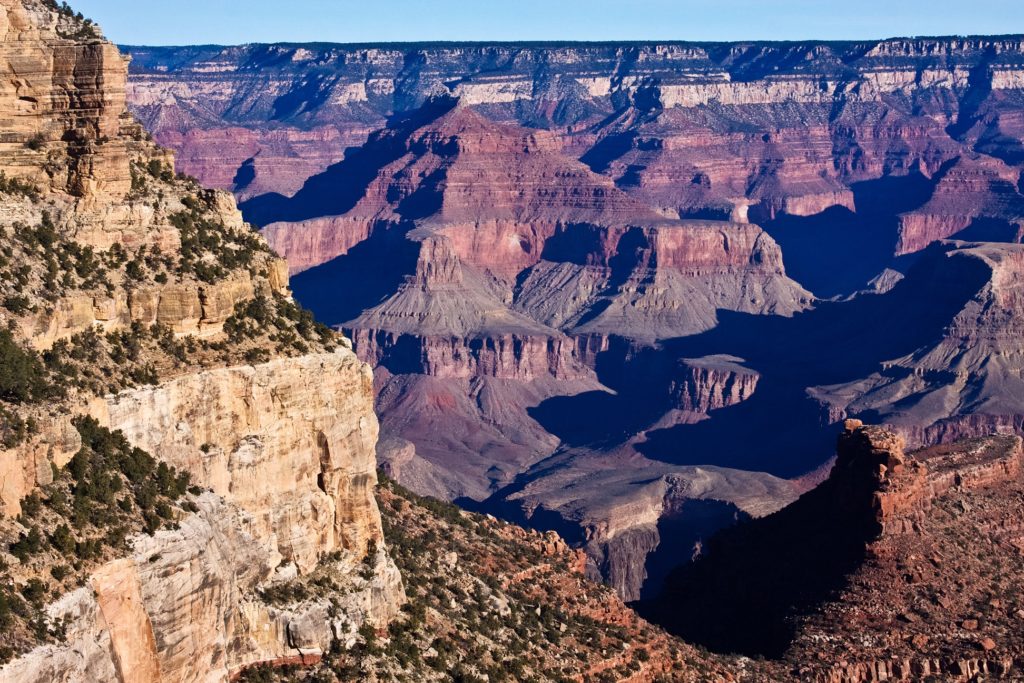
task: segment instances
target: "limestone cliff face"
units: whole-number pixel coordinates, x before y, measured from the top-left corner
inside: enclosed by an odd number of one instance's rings
[[[5,551],[23,529],[15,519],[26,496],[51,483],[84,444],[71,418],[89,414],[162,462],[187,472],[201,490],[171,528],[116,543],[90,565],[85,587],[69,591],[55,578],[48,619],[67,623],[67,638],[19,654],[0,669],[0,680],[22,683],[49,681],[225,682],[251,663],[316,658],[340,642],[344,646],[365,621],[384,627],[404,600],[401,579],[384,546],[380,517],[375,501],[377,420],[373,411],[372,372],[355,355],[347,341],[314,324],[290,299],[287,267],[245,223],[231,196],[174,176],[172,154],[155,146],[124,107],[127,62],[93,25],[48,1],[1,0],[0,13],[0,153],[4,304],[0,319],[46,393],[2,396],[5,448],[0,454],[0,498]],[[338,593],[282,602],[265,597],[269,587],[317,572],[328,573]],[[12,585],[24,580],[28,561],[5,555],[4,572],[13,566]],[[146,369],[142,377],[107,384],[120,365]],[[7,269],[24,266],[16,284]]]
[[[53,479],[52,465],[60,468],[67,464],[81,446],[81,437],[72,424],[69,416],[62,415],[44,420],[39,429],[39,434],[32,437],[27,443],[0,450],[0,508],[5,514],[16,515],[21,511],[20,501],[37,487],[50,483]]]
[[[5,72],[0,93],[4,138],[0,145],[0,169],[12,176],[24,176],[86,200],[97,195],[124,196],[130,186],[128,159],[135,142],[128,133],[141,137],[141,130],[125,112],[125,83],[128,64],[113,45],[100,39],[98,30],[73,26],[72,20],[42,3],[5,0],[0,6],[0,58]],[[68,32],[82,30],[90,37],[83,39],[67,39]]]
[[[340,548],[362,558],[369,543],[382,541],[373,489],[376,482],[375,446],[379,430],[372,406],[372,375],[368,366],[359,362],[351,351],[343,348],[334,353],[277,360],[257,366],[215,369],[181,377],[155,387],[131,391],[107,398],[93,410],[101,422],[121,431],[133,442],[171,464],[194,473],[196,480],[249,514],[253,521],[249,533],[270,540],[276,552],[303,572],[311,571],[321,556]]]
[[[198,511],[182,523],[179,529],[136,539],[131,556],[106,564],[94,573],[88,586],[68,594],[48,608],[53,619],[67,618],[70,628],[65,644],[40,648],[0,669],[1,680],[14,682],[59,681],[118,681],[138,683],[197,683],[203,681],[228,681],[230,676],[251,663],[319,657],[337,639],[349,638],[365,620],[380,626],[393,617],[402,582],[390,560],[380,560],[369,579],[356,578],[351,566],[352,583],[337,610],[328,610],[329,603],[313,600],[291,608],[269,607],[254,591],[272,577],[281,559],[270,538],[259,535],[259,522],[215,494],[206,494],[198,500]]]
[[[259,366],[217,369],[184,376],[157,386],[95,400],[90,409],[100,420],[161,459],[193,473],[193,480],[212,491],[201,499],[199,511],[182,522],[179,529],[135,539],[132,556],[100,567],[87,588],[66,596],[49,609],[53,618],[69,617],[72,630],[65,644],[31,652],[0,670],[3,681],[102,681],[187,682],[223,680],[250,663],[320,656],[337,640],[346,641],[364,621],[386,625],[404,600],[401,578],[383,550],[370,559],[370,579],[356,577],[370,544],[383,549],[379,512],[374,498],[377,422],[372,410],[371,373],[347,348],[333,353],[276,360]],[[337,606],[325,598],[285,608],[270,607],[256,592],[264,585],[318,568],[328,555],[351,584]],[[48,483],[51,462],[60,467],[76,448],[72,435],[48,445],[46,439],[15,454],[24,471],[7,472],[3,475],[5,500],[17,501],[35,485]]]
[[[962,40],[952,38],[774,45],[765,43],[530,46],[509,44],[432,47],[254,46],[243,48],[135,48],[128,96],[134,109],[168,145],[185,152],[188,171],[248,197],[252,187],[292,195],[300,185],[292,174],[311,165],[326,168],[342,157],[322,158],[327,145],[311,149],[302,140],[344,138],[360,142],[392,114],[411,111],[439,92],[446,92],[498,119],[551,129],[564,147],[664,211],[742,216],[749,206],[756,221],[782,214],[808,216],[832,207],[856,208],[851,183],[919,170],[929,177],[960,153],[961,141],[987,148],[1020,149],[1020,120],[1012,112],[1022,81],[1020,36]],[[245,151],[222,155],[225,134],[244,130]],[[309,82],[317,83],[316,98],[310,96]]]

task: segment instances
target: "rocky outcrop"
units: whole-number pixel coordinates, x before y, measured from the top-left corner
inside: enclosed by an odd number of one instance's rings
[[[98,327],[107,332],[123,329],[134,323],[166,326],[176,334],[209,337],[215,336],[223,331],[224,322],[234,313],[235,305],[251,299],[258,293],[267,295],[288,293],[286,265],[282,260],[271,263],[272,276],[268,281],[255,279],[247,272],[238,273],[223,281],[210,284],[193,282],[178,284],[140,286],[109,296],[82,294],[62,298],[50,313],[42,312],[25,324],[25,331],[31,338],[33,345],[40,350],[50,348],[57,340],[69,338],[78,333]]]
[[[993,436],[907,454],[898,434],[848,419],[838,445],[836,462],[826,482],[773,516],[740,525],[705,544],[701,557],[669,578],[670,589],[651,611],[688,634],[699,621],[702,634],[715,634],[709,645],[751,651],[768,647],[803,680],[846,681],[916,680],[928,675],[953,680],[969,680],[980,673],[1010,677],[1022,664],[1014,614],[1003,603],[1005,577],[981,578],[990,562],[1001,564],[1015,577],[1021,566],[1015,545],[1019,540],[1019,524],[1002,525],[1015,512],[999,509],[1020,495],[1022,451],[1019,437]],[[977,535],[988,550],[965,561],[949,556],[959,534]],[[972,606],[958,592],[965,585],[993,598],[987,607]],[[753,585],[750,593],[734,594],[740,578]],[[715,611],[701,610],[699,605],[714,603]],[[759,592],[770,584],[774,595]],[[970,615],[985,612],[980,622]],[[999,636],[999,650],[990,635]]]
[[[81,447],[81,437],[67,416],[42,418],[37,434],[32,436],[26,443],[0,450],[0,509],[5,515],[16,516],[21,512],[21,500],[37,487],[46,485],[53,481],[53,467],[64,467]]]
[[[22,177],[88,201],[101,196],[120,197],[130,190],[129,159],[133,141],[129,132],[142,136],[140,127],[125,115],[125,86],[127,63],[112,44],[98,39],[98,30],[75,25],[73,20],[44,3],[8,0],[2,4],[0,59],[7,68],[0,101],[5,133],[0,146],[0,169],[9,176]],[[64,37],[79,30],[92,34],[93,39],[77,40]]]
[[[912,446],[919,447],[999,432],[1016,431],[1024,408],[1016,398],[1019,384],[1016,359],[1020,356],[1020,274],[1024,265],[1024,253],[1020,245],[985,243],[948,243],[932,249],[922,266],[930,262],[939,267],[936,280],[925,276],[920,283],[952,293],[958,286],[962,290],[942,332],[911,353],[886,361],[876,373],[848,383],[813,388],[816,396],[848,416],[877,410],[877,416],[905,436]]]
[[[68,594],[48,609],[54,619],[67,618],[70,630],[65,643],[35,650],[0,669],[4,681],[137,681],[144,683],[223,681],[252,663],[320,656],[337,639],[343,640],[366,621],[379,626],[390,620],[402,598],[401,583],[393,564],[382,553],[369,579],[356,579],[354,567],[346,568],[353,581],[335,610],[315,601],[290,608],[275,608],[265,603],[255,589],[272,579],[282,560],[270,540],[258,534],[259,524],[245,513],[211,493],[197,499],[198,511],[182,522],[179,528],[135,539],[132,556],[106,564],[93,574],[89,586]]]
[[[251,664],[318,657],[335,647],[350,647],[363,623],[383,629],[405,601],[402,582],[385,546],[375,498],[377,421],[373,411],[372,374],[346,341],[319,326],[289,298],[287,266],[254,234],[227,192],[206,190],[172,172],[173,154],[155,146],[123,106],[127,62],[90,21],[49,0],[1,0],[0,10],[0,161],[2,205],[4,354],[21,367],[20,384],[0,395],[2,549],[13,551],[26,526],[50,540],[62,525],[38,514],[39,502],[71,476],[94,476],[111,496],[124,489],[129,464],[100,460],[117,454],[162,477],[161,491],[175,490],[180,508],[150,494],[148,507],[132,497],[104,502],[121,510],[104,517],[79,500],[73,533],[65,525],[60,565],[46,566],[53,541],[1,561],[3,603],[43,575],[45,590],[30,607],[41,610],[34,636],[19,632],[3,643],[3,681],[136,681],[151,683],[227,681]],[[297,600],[274,587],[320,572],[333,588]],[[85,518],[105,538],[78,543]],[[91,428],[106,441],[85,443]]]
[[[381,541],[379,518],[373,497],[376,463],[374,449],[378,428],[372,408],[372,374],[345,348],[335,354],[276,360],[259,366],[210,370],[108,398],[93,410],[102,423],[124,432],[131,441],[172,465],[193,472],[195,480],[249,513],[253,520],[250,534],[275,541],[275,551],[307,573],[323,555],[340,548],[362,557],[369,543]]]
[[[683,411],[701,414],[735,405],[751,397],[756,389],[759,377],[757,373],[737,364],[740,359],[726,356],[682,360],[681,364],[682,376],[673,382],[670,391],[673,402]]]
[[[572,340],[555,332],[550,336],[522,336],[515,334],[496,334],[485,337],[431,337],[425,338],[414,335],[397,335],[388,331],[352,329],[350,334],[359,351],[361,358],[372,364],[418,372],[434,377],[466,379],[474,377],[490,377],[528,382],[546,376],[567,380],[589,379],[593,373],[574,357]]]

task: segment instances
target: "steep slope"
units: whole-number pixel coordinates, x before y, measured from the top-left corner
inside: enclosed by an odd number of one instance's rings
[[[3,0],[0,4],[0,115],[8,130],[0,147],[2,355],[0,366],[0,535],[3,551],[0,617],[6,635],[0,677],[6,680],[224,681],[250,663],[322,652],[364,622],[385,625],[404,600],[400,578],[384,547],[374,490],[377,422],[372,409],[372,376],[343,339],[315,321],[291,300],[285,265],[243,221],[230,196],[174,175],[172,154],[153,145],[123,106],[127,63],[90,22],[47,0]],[[333,605],[327,598],[281,607],[270,605],[263,592],[281,580],[318,571],[327,566],[344,579]]]
[[[704,653],[641,620],[609,590],[582,577],[583,552],[572,550],[555,534],[542,534],[415,495],[388,480],[379,492],[386,538],[407,583],[410,601],[387,631],[362,629],[350,651],[331,653],[311,667],[255,667],[243,672],[240,681],[291,681],[372,679],[382,681],[630,681],[707,681],[763,678],[770,668],[748,660]],[[315,584],[297,582],[284,587],[293,592],[316,591]]]
[[[939,336],[906,355],[886,360],[878,371],[857,381],[811,388],[810,393],[833,411],[882,421],[894,427],[914,446],[953,441],[1004,430],[1019,431],[1024,410],[1020,402],[1021,314],[1021,269],[1024,257],[1021,245],[951,242],[933,250],[930,259],[947,262],[942,265],[952,279],[949,289],[971,278],[969,273],[978,272],[982,279]]]
[[[649,611],[675,631],[693,636],[714,649],[771,654],[802,680],[854,681],[943,679],[972,680],[979,676],[1014,677],[1022,665],[1019,595],[1014,587],[1024,569],[1020,555],[1021,440],[1014,436],[991,436],[905,455],[901,438],[890,432],[849,420],[840,438],[836,463],[827,481],[779,513],[727,530],[702,547],[699,559],[670,578],[665,595]]]

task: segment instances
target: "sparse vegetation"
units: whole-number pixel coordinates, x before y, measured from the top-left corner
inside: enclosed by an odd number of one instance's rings
[[[524,682],[617,681],[646,670],[646,680],[659,680],[657,674],[667,664],[665,680],[721,680],[722,670],[688,646],[637,619],[607,588],[588,582],[578,571],[572,551],[554,546],[546,537],[485,516],[468,513],[451,504],[416,495],[382,476],[379,496],[388,551],[401,572],[409,601],[399,618],[382,631],[365,624],[358,631],[355,646],[348,651],[336,645],[319,666],[310,668],[258,666],[246,671],[241,680],[267,682],[339,680]],[[271,587],[262,593],[263,599],[281,607],[311,599],[328,599],[338,588],[327,580],[329,562],[312,576]],[[706,665],[704,674],[683,662],[687,654]]]
[[[268,247],[256,234],[248,230],[243,231],[229,230],[212,215],[211,207],[212,195],[207,192],[184,196],[181,201],[186,210],[175,213],[169,219],[181,234],[181,246],[178,269],[181,274],[191,274],[203,282],[213,283],[227,276],[229,272],[240,269],[250,269],[254,264],[256,254],[270,254]]]
[[[25,403],[49,398],[55,396],[55,389],[49,381],[47,372],[39,358],[34,352],[22,348],[15,340],[11,331],[7,329],[0,329],[0,400],[12,403]]]
[[[26,142],[26,147],[31,150],[36,151],[42,150],[46,142],[46,137],[41,133],[36,133],[29,138]]]
[[[34,201],[38,201],[40,197],[40,191],[37,185],[27,181],[17,178],[10,178],[2,171],[0,171],[0,194],[16,195],[26,197]]]
[[[252,299],[236,304],[234,312],[226,321],[224,328],[230,342],[236,345],[265,337],[274,344],[279,354],[307,353],[313,348],[324,348],[331,352],[335,347],[336,334],[329,328],[315,320],[309,311],[300,307],[292,301],[279,294],[270,297],[259,294]]]
[[[58,33],[62,38],[79,41],[95,39],[100,37],[98,28],[92,20],[85,17],[81,12],[77,12],[66,2],[58,2],[54,0],[43,0],[45,6],[58,13],[60,20],[58,24]]]
[[[158,461],[148,453],[131,445],[120,432],[110,432],[90,417],[80,417],[73,421],[82,439],[82,447],[62,471],[56,472],[54,481],[24,498],[17,522],[22,531],[1,541],[6,550],[20,562],[15,580],[11,567],[0,565],[0,628],[5,632],[5,650],[0,653],[1,662],[38,644],[62,640],[65,625],[47,618],[42,608],[65,590],[81,583],[95,566],[127,551],[126,540],[132,533],[154,533],[163,526],[173,525],[192,505],[183,498],[191,487],[189,475]]]

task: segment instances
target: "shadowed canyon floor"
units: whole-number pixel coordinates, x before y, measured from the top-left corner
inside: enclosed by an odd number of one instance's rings
[[[792,665],[791,674],[809,680],[861,681],[886,680],[972,680],[1020,676],[1022,659],[1020,591],[1013,584],[1024,569],[1020,547],[1022,441],[1017,436],[991,436],[904,454],[902,439],[893,433],[850,420],[840,439],[835,466],[826,482],[776,514],[728,529],[703,547],[699,559],[669,577],[665,593],[640,610],[684,636],[715,649],[776,657]]]

